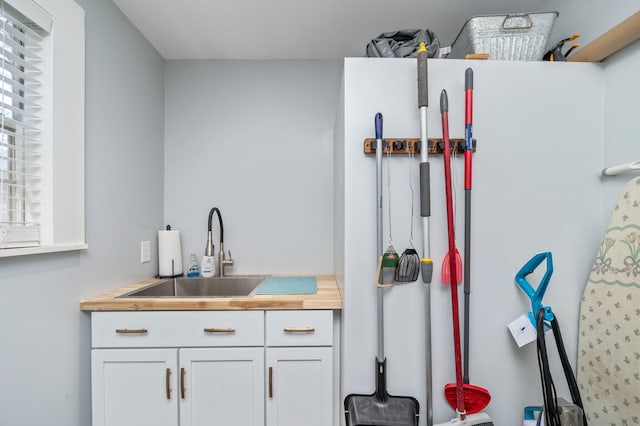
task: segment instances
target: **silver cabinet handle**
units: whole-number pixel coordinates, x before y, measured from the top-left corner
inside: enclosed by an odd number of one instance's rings
[[[184,399],[185,397],[186,390],[185,387],[185,368],[181,368],[180,372],[180,376],[181,394],[181,398]]]
[[[204,328],[203,332],[204,331],[206,333],[235,333],[237,329],[229,327],[231,328]]]
[[[136,329],[129,329],[123,328],[125,329],[117,329],[114,331],[118,334],[146,334],[148,333],[148,329],[144,328]]]
[[[286,327],[282,330],[286,333],[313,333],[315,332],[315,328],[311,327]]]
[[[171,369],[167,367],[166,372],[165,382],[166,388],[166,399],[169,400],[171,399],[171,392],[170,383]]]

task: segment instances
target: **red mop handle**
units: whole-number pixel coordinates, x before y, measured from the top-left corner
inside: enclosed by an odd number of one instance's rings
[[[472,152],[473,148],[472,143],[473,99],[473,71],[471,68],[467,68],[465,75],[465,147],[464,158],[465,164],[464,189],[471,189],[472,185]]]
[[[448,239],[449,255],[449,263],[451,282],[451,292],[452,310],[455,362],[457,405],[457,411],[460,413],[465,413],[461,361],[460,333],[458,299],[457,284],[458,280],[456,272],[455,239],[453,212],[452,190],[451,185],[450,144],[448,125],[448,99],[445,89],[441,94],[441,108],[443,135],[444,144],[443,155],[445,182],[446,210],[447,216]]]

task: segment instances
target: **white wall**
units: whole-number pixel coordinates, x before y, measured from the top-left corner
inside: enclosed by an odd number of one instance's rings
[[[0,379],[0,424],[27,426],[86,426],[90,424],[90,315],[79,311],[79,301],[124,284],[147,278],[157,271],[157,261],[139,264],[140,240],[152,240],[155,251],[155,232],[162,223],[162,186],[163,61],[109,0],[77,0],[86,13],[86,116],[85,141],[86,239],[89,247],[87,251],[47,254],[0,259]]]
[[[604,127],[605,131],[604,138],[605,142],[602,168],[620,164],[624,164],[640,159],[640,147],[635,136],[637,116],[637,100],[640,95],[640,82],[636,76],[640,61],[640,42],[636,42],[605,60],[602,64],[606,75],[605,90]],[[557,10],[561,13],[554,28],[551,40],[556,41],[573,33],[580,33],[581,37],[577,40],[583,47],[627,18],[640,10],[637,0],[624,0],[613,2],[570,0],[560,2],[548,0],[543,8]],[[611,212],[624,185],[634,174],[629,173],[613,177],[601,178],[601,185],[603,193],[603,211],[602,236],[608,223]]]
[[[488,388],[494,399],[486,410],[498,425],[521,425],[523,406],[541,403],[535,344],[518,350],[506,327],[511,320],[531,309],[529,301],[514,283],[514,275],[533,254],[546,250],[553,252],[555,272],[544,300],[559,317],[570,360],[576,360],[578,310],[582,294],[601,236],[602,207],[601,188],[598,176],[603,152],[604,77],[601,66],[590,64],[560,64],[486,61],[478,62],[432,60],[430,64],[429,137],[441,136],[439,96],[443,87],[449,94],[451,137],[464,137],[464,70],[469,65],[475,70],[474,131],[479,150],[474,154],[471,310],[471,383]],[[344,211],[344,230],[336,231],[338,247],[345,247],[345,269],[336,272],[344,289],[343,332],[343,397],[350,393],[371,393],[374,388],[374,357],[376,353],[375,300],[375,159],[363,154],[362,142],[374,134],[373,117],[377,111],[384,113],[386,137],[419,137],[415,60],[388,60],[353,58],[345,60],[344,85],[344,132],[335,146],[344,153],[344,195],[335,205]],[[385,343],[390,394],[416,396],[424,409],[425,396],[424,325],[424,284],[419,283],[402,285],[385,292]],[[453,356],[449,288],[440,284],[440,265],[447,249],[442,156],[430,157],[432,183],[431,252],[436,270],[431,288],[434,415],[437,424],[455,416],[442,395],[443,386],[454,381]],[[393,157],[391,165],[393,195],[393,239],[399,253],[408,245],[410,209],[408,175],[409,159]],[[457,179],[457,247],[463,250],[463,167],[461,159],[454,162]],[[413,231],[419,235],[420,221],[416,216]],[[557,381],[558,390],[563,391],[562,379]],[[536,275],[529,278],[536,285]],[[419,236],[415,243],[422,248]]]
[[[640,84],[636,72],[640,67],[640,42],[636,41],[634,44],[612,56],[603,63],[606,77],[605,119],[605,147],[603,159],[603,168],[640,160],[640,144],[637,132],[638,120],[638,99],[640,99]],[[603,207],[605,212],[606,225],[619,195],[627,181],[639,173],[630,172],[613,177],[603,177],[604,199]]]
[[[221,209],[224,222],[225,249],[231,251],[236,265],[229,273],[333,273],[333,243],[332,233],[333,197],[333,127],[339,88],[341,65],[338,61],[169,61],[166,65],[164,218],[173,228],[181,231],[184,260],[193,252],[201,259],[205,245],[209,210],[216,205]],[[217,218],[213,219],[214,243],[217,252],[219,236]]]

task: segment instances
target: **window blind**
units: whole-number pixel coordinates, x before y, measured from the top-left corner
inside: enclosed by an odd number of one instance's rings
[[[32,247],[40,245],[42,147],[41,142],[41,93],[43,73],[42,66],[42,29],[10,6],[4,0],[0,0],[0,198],[0,248]]]

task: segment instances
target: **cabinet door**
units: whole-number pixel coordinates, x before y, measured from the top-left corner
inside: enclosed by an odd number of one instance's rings
[[[332,426],[332,401],[333,383],[332,360],[332,347],[284,347],[282,348],[267,348],[266,362],[267,398],[267,426]]]
[[[247,348],[197,348],[180,350],[180,373],[181,378],[180,401],[180,426],[209,426],[213,425],[236,426],[264,426],[264,347],[249,347]]]
[[[94,349],[92,353],[92,426],[178,426],[177,379],[177,349]]]

